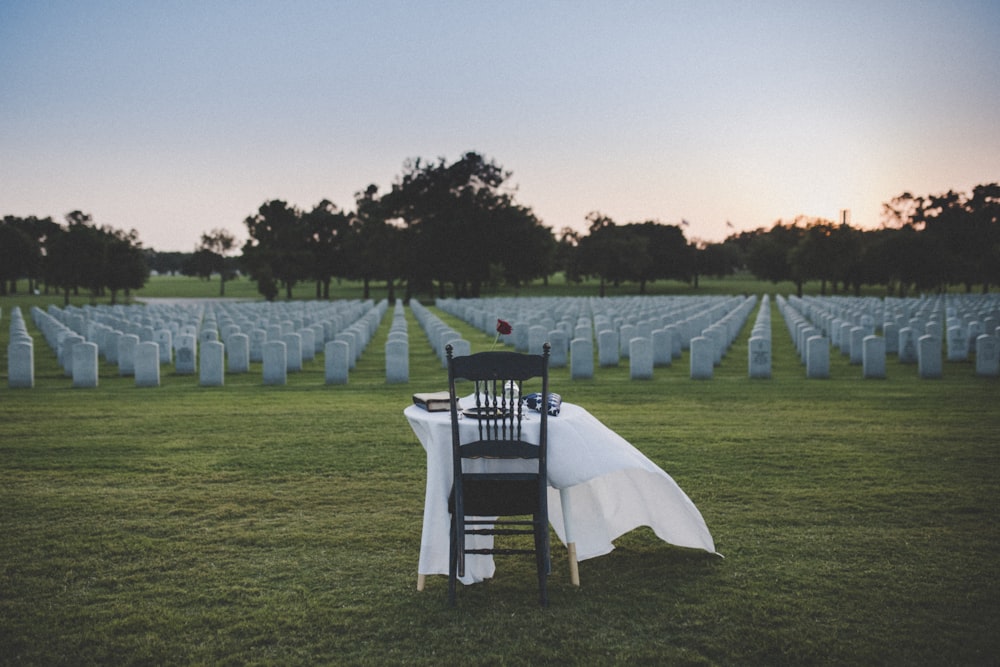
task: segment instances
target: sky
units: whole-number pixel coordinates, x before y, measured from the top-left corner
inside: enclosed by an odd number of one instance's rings
[[[355,194],[372,184],[387,192],[412,158],[453,161],[474,150],[511,172],[517,199],[550,228],[587,230],[587,214],[596,210],[621,224],[651,220],[683,226],[689,240],[720,241],[733,232],[761,228],[802,215],[837,220],[843,208],[859,228],[879,227],[882,204],[905,192],[925,196],[1000,181],[1000,1],[894,0],[619,1],[259,0],[165,0],[154,2],[78,0],[0,0],[0,215],[51,217],[60,222],[72,210],[89,213],[95,224],[136,231],[145,248],[192,252],[205,232],[220,227],[245,240],[245,218],[274,198],[308,211],[325,198],[353,211]]]

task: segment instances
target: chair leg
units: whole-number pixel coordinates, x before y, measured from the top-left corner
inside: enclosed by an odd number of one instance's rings
[[[449,571],[448,594],[448,598],[450,606],[456,606],[456,594],[458,570],[458,555],[459,544],[457,540],[457,527],[454,515],[452,518],[449,545]]]
[[[540,604],[544,607],[548,607],[547,583],[547,579],[550,569],[550,561],[548,553],[548,528],[547,523],[539,520],[536,518],[534,532],[536,563],[537,574],[539,586]]]

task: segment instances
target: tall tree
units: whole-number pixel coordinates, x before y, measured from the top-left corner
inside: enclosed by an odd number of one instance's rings
[[[17,293],[17,280],[28,275],[31,269],[32,258],[35,253],[35,245],[29,234],[24,231],[19,224],[20,220],[7,215],[0,224],[0,295],[8,295],[8,286],[11,293]]]
[[[350,216],[329,200],[324,199],[311,210],[303,215],[306,234],[306,245],[311,258],[312,276],[316,281],[316,299],[329,299],[331,281],[336,276],[344,277],[347,272],[347,264],[345,256],[345,249],[350,223]]]
[[[225,295],[225,282],[233,275],[228,263],[228,256],[236,248],[236,240],[234,235],[226,229],[220,228],[215,228],[210,231],[202,234],[200,243],[195,252],[195,262],[198,269],[198,274],[206,278],[217,272],[220,277],[220,297]]]
[[[61,289],[64,295],[64,303],[68,305],[71,292],[76,294],[80,287],[87,289],[93,302],[107,290],[111,292],[113,303],[119,291],[142,288],[149,274],[142,248],[135,230],[126,232],[108,227],[99,228],[94,225],[91,216],[77,210],[66,215],[67,226],[56,231],[47,238],[44,273],[47,283]]]
[[[385,280],[388,298],[391,302],[396,299],[396,280],[406,274],[407,259],[406,244],[407,231],[387,217],[388,212],[382,198],[378,196],[378,187],[372,184],[362,191],[355,193],[356,213],[350,224],[349,232],[345,240],[347,277],[361,280],[363,284],[363,298],[369,299],[372,281]]]
[[[123,291],[127,298],[131,290],[143,288],[149,276],[149,269],[146,263],[143,249],[136,230],[124,231],[105,227],[101,230],[103,234],[108,264],[106,272],[106,285],[111,294],[111,304],[116,303],[119,291]]]
[[[694,248],[688,242],[680,226],[663,224],[656,221],[648,221],[641,223],[632,223],[626,226],[626,230],[644,242],[649,261],[635,268],[640,287],[640,294],[645,294],[647,282],[674,279],[690,283],[695,271],[694,258]]]
[[[747,258],[748,269],[758,278],[776,283],[783,281],[791,281],[796,284],[798,296],[802,295],[804,278],[799,272],[799,268],[790,261],[791,250],[798,245],[804,231],[793,224],[784,225],[780,220],[769,230],[759,232],[748,245]]]
[[[538,243],[542,236],[534,229],[542,225],[530,210],[515,203],[510,189],[505,185],[512,174],[477,153],[469,152],[450,165],[442,158],[436,162],[408,161],[404,166],[404,172],[382,200],[385,218],[401,220],[407,231],[406,237],[409,259],[406,263],[410,285],[427,285],[437,281],[440,296],[445,294],[445,285],[452,284],[457,296],[479,296],[483,284],[490,280],[492,268],[498,265],[508,280],[526,280],[546,257],[543,252],[529,265],[524,262],[524,240],[529,237]]]
[[[295,285],[309,276],[312,264],[307,242],[309,228],[303,223],[300,211],[281,200],[271,200],[261,205],[256,214],[245,219],[249,237],[243,249],[244,262],[251,275],[258,283],[258,288],[265,296],[273,299],[276,294],[274,287],[276,281],[284,286],[287,300],[292,298],[292,290]]]
[[[605,297],[608,283],[617,285],[624,281],[639,280],[652,264],[647,241],[633,230],[625,226],[619,226],[609,217],[595,211],[588,214],[587,219],[590,223],[588,235],[581,239],[578,248],[578,259],[581,272],[585,275],[599,277],[599,295]]]

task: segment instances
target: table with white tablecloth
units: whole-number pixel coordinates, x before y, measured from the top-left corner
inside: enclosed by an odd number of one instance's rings
[[[563,402],[558,416],[548,417],[548,452],[549,520],[558,537],[569,549],[573,582],[578,583],[575,562],[610,553],[616,538],[640,526],[649,526],[659,538],[673,545],[716,553],[713,539],[697,507],[666,472],[580,406]],[[415,405],[407,407],[403,413],[427,453],[427,481],[417,587],[422,588],[425,574],[448,574],[450,516],[447,502],[452,484],[451,424],[449,412],[429,412]],[[495,568],[492,556],[477,556],[467,559],[464,583],[473,583],[493,576]],[[523,423],[523,440],[538,442],[540,414],[528,412]],[[459,420],[462,441],[474,439],[477,427],[476,419]],[[486,466],[497,464],[483,461],[477,465]]]

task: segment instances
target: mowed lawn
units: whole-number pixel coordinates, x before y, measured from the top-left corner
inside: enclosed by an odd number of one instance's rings
[[[164,368],[161,387],[140,389],[103,362],[98,389],[73,389],[35,328],[36,388],[8,389],[5,358],[0,369],[0,664],[51,665],[245,664],[278,665],[352,664],[989,665],[1000,663],[1000,525],[1000,382],[975,376],[972,363],[945,363],[943,379],[920,380],[916,368],[889,361],[886,380],[862,380],[860,368],[831,353],[831,379],[808,381],[775,308],[773,379],[748,380],[746,332],[741,334],[711,381],[689,380],[687,355],[647,381],[631,381],[626,363],[574,382],[566,369],[553,369],[552,390],[588,409],[669,472],[700,509],[724,558],[666,545],[645,528],[622,536],[612,554],[580,563],[582,587],[571,587],[563,550],[555,549],[549,609],[539,608],[531,562],[501,559],[495,580],[460,589],[457,609],[447,606],[445,577],[429,577],[425,592],[415,590],[425,474],[425,455],[401,414],[413,392],[445,389],[445,373],[411,316],[410,384],[386,385],[383,353],[388,317],[344,386],[325,386],[321,357],[280,387],[263,387],[259,365],[213,389]],[[492,339],[435,310],[483,351]],[[0,342],[6,349],[9,306],[4,303]]]

